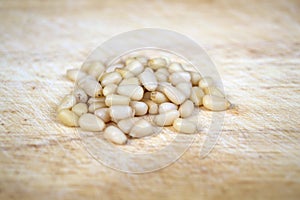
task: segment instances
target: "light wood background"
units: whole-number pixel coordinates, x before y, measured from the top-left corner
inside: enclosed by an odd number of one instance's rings
[[[300,193],[300,48],[300,1],[241,1],[217,1],[213,0],[201,1],[76,1],[26,1],[8,0],[0,2],[0,130],[0,199],[203,199],[300,199]],[[101,165],[88,154],[74,130],[63,126],[55,120],[55,108],[62,96],[71,90],[73,84],[64,77],[65,69],[79,67],[93,49],[114,35],[127,31],[145,27],[165,28],[185,34],[204,46],[215,63],[222,78],[225,90],[230,100],[238,105],[237,109],[226,112],[223,131],[213,151],[204,159],[199,159],[199,141],[203,139],[201,135],[188,151],[174,164],[156,172],[138,175],[122,173]]]

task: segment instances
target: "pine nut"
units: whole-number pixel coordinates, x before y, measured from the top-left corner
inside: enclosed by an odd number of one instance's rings
[[[109,108],[109,111],[112,121],[116,121],[115,122],[120,120],[128,118],[133,117],[135,113],[134,114],[134,110],[129,106],[121,105],[114,105]]]
[[[211,86],[213,86],[214,82],[212,78],[210,77],[203,77],[199,82],[199,87],[203,89],[204,88]]]
[[[86,93],[84,92],[85,91],[79,88],[75,88],[74,92],[73,90],[73,95],[75,96],[76,100],[76,102],[86,103],[88,101],[88,97]]]
[[[116,73],[117,71],[122,77],[122,78],[126,79],[134,77],[134,74],[131,72],[125,69],[116,69]]]
[[[67,78],[70,80],[75,82],[76,81],[87,75],[86,73],[81,71],[78,69],[68,69],[66,75],[67,73]]]
[[[102,87],[96,80],[90,79],[84,79],[86,80],[82,80],[79,86],[85,91],[85,93],[92,97],[100,97],[102,94]]]
[[[223,111],[229,108],[230,106],[230,102],[224,98],[222,97],[210,95],[205,95],[203,98],[203,103],[204,107],[210,110],[215,111]]]
[[[97,80],[100,77],[105,70],[105,66],[100,62],[93,62],[89,67],[89,69],[87,71],[88,74],[96,78]]]
[[[173,110],[177,110],[178,108],[178,106],[174,104],[169,102],[164,102],[166,103],[163,103],[159,105],[159,112],[160,114]]]
[[[151,114],[157,114],[158,112],[158,105],[151,100],[145,100],[144,102],[147,104],[148,108],[148,113]]]
[[[102,131],[105,127],[105,123],[98,117],[92,114],[88,113],[81,115],[79,119],[79,124],[82,130],[89,131]]]
[[[102,108],[106,107],[106,104],[103,102],[94,102],[96,103],[91,103],[88,108],[88,110],[90,113],[94,113],[95,111],[96,110],[100,108]]]
[[[67,109],[64,109],[59,111],[57,116],[58,120],[64,124],[65,125],[71,127],[77,127],[78,125],[78,121],[79,117],[76,114],[71,111]]]
[[[117,144],[121,145],[126,144],[127,140],[127,138],[125,134],[118,128],[112,125],[110,126],[109,126],[104,130],[104,134],[103,135],[105,139],[115,144]]]
[[[172,110],[155,116],[154,121],[154,123],[158,125],[159,126],[168,126],[172,125],[174,120],[180,116],[179,111],[175,110]]]
[[[168,71],[171,73],[184,71],[181,64],[176,62],[173,63],[168,66]]]
[[[204,93],[202,89],[198,87],[192,87],[190,99],[194,104],[196,106],[201,106],[202,104],[202,99],[205,94]]]
[[[175,72],[170,75],[169,80],[172,84],[176,86],[178,83],[185,82],[190,82],[191,80],[191,76],[189,72]]]
[[[133,78],[124,79],[120,82],[119,86],[124,85],[141,85],[139,79],[135,77],[131,77]]]
[[[124,133],[129,134],[129,133],[131,130],[133,126],[136,122],[140,120],[139,118],[126,118],[128,119],[124,119],[117,122],[118,127],[124,132]]]
[[[185,96],[187,98],[189,98],[191,94],[192,84],[189,82],[181,82],[183,83],[178,83],[176,86],[176,88],[182,92]]]
[[[114,94],[109,94],[111,95],[106,96],[105,103],[107,106],[118,105],[129,105],[130,99],[129,97],[125,96],[118,95]]]
[[[191,81],[193,86],[198,86],[199,82],[201,79],[201,75],[199,73],[195,72],[191,72]]]
[[[183,118],[189,117],[193,112],[194,108],[194,105],[192,101],[188,100],[187,100],[182,104],[181,104],[179,108],[180,116]]]
[[[131,136],[135,138],[139,138],[151,135],[153,134],[153,128],[151,124],[147,121],[143,119],[142,119],[138,121],[133,125],[133,126],[129,134]]]
[[[169,101],[167,97],[162,93],[157,91],[153,91],[155,92],[151,92],[150,97],[151,100],[156,103],[159,104],[166,102],[167,102]]]
[[[140,74],[140,73],[144,71],[144,67],[142,63],[137,60],[135,60],[131,62],[126,66],[125,70],[126,69],[135,75],[135,76]]]
[[[218,96],[221,97],[225,98],[225,95],[217,88],[213,86],[209,86],[211,87],[207,87],[203,89],[205,94],[208,95]]]
[[[143,98],[144,92],[143,88],[141,86],[137,85],[120,85],[117,89],[117,93],[121,95],[130,97],[131,100],[141,100]]]
[[[158,84],[155,76],[153,72],[154,71],[148,68],[146,68],[139,76],[140,81],[145,88],[149,91],[154,91],[157,87]]]
[[[110,72],[112,73],[107,73],[103,75],[100,79],[101,85],[104,86],[108,85],[109,84],[119,84],[121,82],[122,78],[123,77],[119,74],[121,73],[115,72]]]
[[[102,92],[104,96],[106,96],[110,94],[114,94],[117,90],[118,86],[115,84],[109,84],[104,87]]]
[[[138,116],[139,116],[147,114],[148,108],[147,104],[141,101],[132,101],[131,100],[130,105],[135,111],[135,115]]]
[[[167,65],[167,60],[163,58],[155,58],[148,60],[148,66],[154,70],[156,70],[160,68],[168,66]]]
[[[76,103],[76,97],[72,94],[68,94],[70,95],[66,95],[62,100],[60,103],[60,104],[57,109],[57,111],[59,111],[65,109],[71,109]]]
[[[95,110],[94,114],[101,119],[106,123],[110,121],[111,119],[109,111],[109,108],[101,108],[96,110]]]
[[[173,124],[173,128],[177,131],[183,133],[192,134],[190,133],[195,133],[196,131],[196,125],[192,122],[188,121],[187,119],[178,118],[174,120]]]
[[[87,113],[88,109],[87,105],[84,103],[80,103],[76,104],[76,105],[72,107],[72,110],[76,115],[81,116],[83,114]]]
[[[185,95],[179,90],[173,86],[169,85],[166,85],[162,87],[163,91],[163,92],[167,97],[170,101],[177,105],[179,105],[185,101],[186,99]]]

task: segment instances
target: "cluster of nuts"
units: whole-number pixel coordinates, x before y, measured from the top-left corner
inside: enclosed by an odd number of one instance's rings
[[[71,94],[65,96],[58,107],[58,118],[64,125],[72,127],[79,127],[83,130],[90,131],[104,131],[104,138],[113,143],[118,144],[125,144],[128,138],[139,138],[148,136],[154,133],[153,126],[161,126],[159,127],[172,126],[177,132],[186,133],[196,133],[196,124],[188,119],[192,114],[195,107],[203,106],[207,109],[214,111],[221,111],[229,108],[230,104],[221,91],[215,86],[212,78],[208,77],[203,77],[196,71],[182,63],[176,62],[171,62],[166,58],[155,58],[149,59],[143,56],[129,57],[124,61],[107,68],[100,62],[95,61],[85,63],[81,69],[73,69],[67,70],[67,77],[71,80],[75,82],[75,87]],[[154,118],[152,123],[142,117],[149,114]]]

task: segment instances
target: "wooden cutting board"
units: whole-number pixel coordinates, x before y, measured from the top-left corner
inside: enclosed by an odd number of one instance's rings
[[[80,1],[74,2],[54,0],[55,1],[1,1],[0,24],[0,68],[1,93],[0,110],[0,199],[203,199],[300,199],[300,118],[299,114],[300,110],[300,6],[299,1],[198,1],[194,0],[188,1]],[[227,96],[237,107],[226,112],[222,133],[213,151],[203,159],[199,159],[200,144],[205,138],[205,134],[198,134],[195,141],[182,157],[171,165],[156,172],[141,174],[128,174],[111,169],[97,162],[86,150],[79,135],[75,130],[62,126],[55,118],[55,108],[62,96],[70,92],[73,85],[64,77],[65,69],[79,67],[93,49],[112,36],[122,32],[145,27],[159,27],[177,31],[190,37],[203,46],[214,61],[221,76]]]

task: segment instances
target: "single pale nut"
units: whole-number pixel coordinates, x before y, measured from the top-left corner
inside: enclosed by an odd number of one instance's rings
[[[201,79],[202,78],[200,74],[196,72],[190,72],[191,74],[191,81],[193,86],[198,86],[199,82]]]
[[[154,70],[156,70],[163,67],[166,67],[167,65],[168,64],[166,59],[164,58],[152,58],[154,59],[149,59],[148,62],[148,66]]]
[[[175,119],[179,118],[180,114],[178,110],[170,110],[172,111],[168,111],[164,113],[156,115],[154,119],[154,123],[159,126],[168,126],[172,125]]]
[[[111,94],[107,96],[106,95],[105,103],[107,106],[118,105],[129,105],[130,99],[129,97],[115,94]]]
[[[95,110],[94,114],[101,119],[106,123],[110,121],[111,121],[110,113],[109,112],[109,108],[100,108],[96,110]]]
[[[166,103],[163,103],[159,105],[159,112],[160,114],[173,110],[177,110],[178,108],[178,106],[174,104],[169,102],[164,102]]]
[[[95,79],[85,78],[84,80],[80,80],[79,84],[79,88],[80,86],[85,92],[87,94],[92,97],[100,97],[102,94],[102,87]]]
[[[114,94],[117,90],[118,86],[115,84],[109,84],[104,87],[102,92],[104,96],[111,95],[109,94]]]
[[[159,104],[166,102],[170,101],[169,100],[162,92],[154,91],[152,93],[151,91],[150,98],[151,100],[156,103]]]
[[[104,130],[104,134],[103,135],[105,139],[115,144],[117,144],[121,145],[126,144],[127,140],[127,138],[125,134],[118,128],[112,125],[110,126],[109,126]]]
[[[174,62],[168,66],[168,71],[171,73],[177,72],[181,72],[185,70],[183,69],[181,64],[176,62]]]
[[[144,65],[142,63],[137,60],[134,60],[128,64],[125,69],[126,69],[132,73],[136,76],[140,74],[140,73],[144,71]]]
[[[138,116],[146,115],[148,111],[148,106],[145,102],[139,101],[132,101],[131,100],[130,105],[135,111],[135,115]]]
[[[76,100],[76,102],[86,103],[88,101],[88,97],[86,93],[84,92],[85,91],[79,88],[75,88],[74,92],[73,90],[73,95],[75,96]]]
[[[158,112],[158,104],[155,103],[151,100],[147,100],[147,98],[144,102],[147,104],[148,108],[148,113],[151,114],[157,114]]]
[[[104,86],[111,84],[119,84],[121,82],[122,78],[123,77],[119,74],[121,73],[115,72],[110,72],[112,73],[107,73],[102,75],[100,79],[101,85]]]
[[[71,109],[76,103],[76,97],[72,94],[68,94],[70,95],[66,95],[62,100],[60,103],[60,104],[57,109],[58,113],[60,110],[67,109]]]
[[[132,107],[124,105],[114,105],[109,108],[109,112],[110,114],[111,120],[116,122],[120,120],[133,117],[135,114],[134,109],[133,111]]]
[[[189,72],[184,72],[185,71],[181,72],[175,72],[170,75],[169,80],[174,86],[175,86],[180,83],[185,82],[189,82],[189,84],[191,80],[191,76]]]
[[[185,118],[191,116],[193,112],[194,108],[194,105],[192,101],[191,100],[187,100],[182,104],[180,105],[179,110],[181,118]]]
[[[191,91],[191,94],[190,99],[195,105],[196,106],[201,106],[202,104],[202,99],[205,94],[204,93],[202,89],[198,87],[193,87]]]
[[[79,103],[75,105],[72,107],[72,110],[76,115],[81,116],[81,115],[86,113],[88,112],[88,108],[87,104],[83,103]]]
[[[203,98],[203,103],[204,107],[210,110],[215,111],[222,111],[227,110],[230,106],[231,105],[229,101],[226,99],[222,97],[210,95],[205,95]]]
[[[157,80],[153,72],[154,71],[148,68],[146,68],[139,76],[140,81],[145,88],[149,91],[153,91],[157,88],[158,84]]]
[[[217,88],[218,87],[211,86],[209,87],[207,87],[203,89],[203,90],[206,95],[210,95],[217,96],[225,98],[225,96],[222,91]]]
[[[141,119],[135,123],[134,124],[131,129],[129,135],[135,138],[139,138],[151,135],[154,133],[153,130],[153,128],[151,124],[147,121],[143,119]]]
[[[215,85],[214,84],[214,82],[212,78],[210,77],[203,77],[199,82],[199,87],[203,89],[204,88],[211,86]]]
[[[136,122],[140,120],[139,118],[135,117],[131,118],[128,118],[121,120],[117,122],[118,127],[126,134],[130,134],[129,133],[131,130],[133,126]]]
[[[78,121],[79,117],[73,112],[67,109],[62,109],[64,110],[60,110],[57,115],[58,120],[64,124],[65,125],[71,127],[75,127],[79,126]]]
[[[177,131],[183,133],[191,134],[196,132],[197,127],[196,126],[193,122],[187,120],[187,119],[178,118],[174,120],[173,124],[173,128]]]
[[[163,86],[163,92],[171,102],[177,105],[179,105],[183,103],[186,99],[185,95],[179,90],[175,87],[170,85],[168,85]]]
[[[81,115],[78,122],[81,129],[87,131],[102,131],[105,127],[105,123],[100,118],[95,115],[88,113]]]

